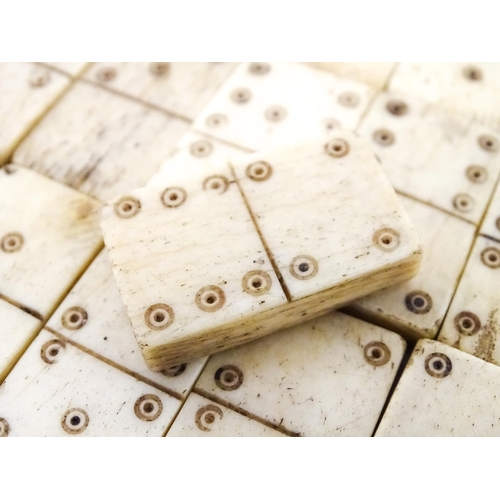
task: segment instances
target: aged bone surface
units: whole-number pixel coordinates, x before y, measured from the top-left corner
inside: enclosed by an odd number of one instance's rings
[[[424,251],[420,271],[413,279],[401,284],[365,297],[346,307],[347,311],[373,323],[383,326],[411,338],[435,338],[444,319],[467,259],[468,253],[473,242],[475,228],[472,224],[452,215],[420,202],[401,195],[400,199],[422,240]]]
[[[72,284],[91,262],[102,245],[102,237],[99,225],[99,210],[103,204],[92,198],[51,180],[27,168],[11,164],[0,169],[0,257],[0,294],[21,306],[28,308],[35,317],[45,320],[68,291]]]
[[[383,92],[377,96],[357,130],[369,141],[394,188],[398,191],[456,215],[477,225],[481,219],[500,173],[500,134],[490,128],[462,115],[447,111],[407,94]]]
[[[476,240],[459,285],[452,302],[438,340],[492,363],[500,365],[500,343],[498,342],[500,335],[500,246],[498,242],[485,237],[479,236]]]
[[[162,436],[182,404],[179,400],[108,365],[44,330],[42,330],[5,381],[0,392],[0,436]]]
[[[195,392],[239,408],[264,421],[294,435],[307,436],[371,436],[389,392],[404,353],[405,343],[399,335],[337,312],[315,319],[245,345],[212,356],[196,385]]]
[[[341,127],[352,129],[357,125],[374,95],[374,89],[363,83],[344,78],[298,63],[252,63],[239,65],[197,117],[193,125],[194,129],[244,148],[255,150],[286,145],[293,145],[309,139],[322,138],[326,139],[334,135],[336,130]]]
[[[157,370],[229,348],[319,315],[369,293],[407,280],[417,273],[421,258],[420,241],[398,198],[365,141],[350,132],[339,130],[329,142],[314,142],[239,159],[207,176],[193,177],[178,185],[144,188],[118,199],[104,208],[102,226],[118,286],[144,357],[150,368]]]
[[[418,342],[399,382],[375,436],[498,436],[500,432],[500,403],[495,399],[500,389],[500,368],[442,343],[425,339]]]
[[[191,120],[195,118],[235,68],[236,63],[192,62],[101,62],[94,64],[82,77],[89,80],[163,109],[187,118]]]
[[[38,65],[29,63],[5,63],[0,63],[0,118],[2,125],[0,129],[0,164],[5,163],[18,143],[37,121],[66,89],[70,81],[68,77]]]

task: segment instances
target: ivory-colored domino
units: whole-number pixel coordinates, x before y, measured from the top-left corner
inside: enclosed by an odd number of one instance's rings
[[[348,311],[362,318],[413,338],[435,338],[442,323],[467,260],[468,253],[473,242],[475,227],[471,224],[420,202],[401,196],[402,203],[423,241],[423,255],[421,268],[417,276],[406,282],[363,298],[347,307]]]
[[[315,69],[299,63],[246,63],[240,65],[222,86],[219,91],[197,118],[193,126],[197,130],[251,150],[261,150],[266,148],[299,143],[311,138],[329,138],[339,127],[354,128],[367,107],[374,93],[373,89],[362,83],[340,78],[330,73]]]
[[[0,342],[1,346],[0,355],[0,383],[2,382],[24,351],[41,328],[42,324],[41,321],[5,301],[0,300]]]
[[[173,150],[177,141],[188,128],[188,124],[181,120],[176,119],[93,85],[77,81],[74,86],[64,97],[44,118],[19,147],[14,154],[15,162],[28,166],[58,181],[104,201],[129,190],[144,185],[159,167],[161,163]]]
[[[500,172],[500,136],[487,127],[465,117],[448,112],[410,96],[394,93],[382,93],[377,97],[357,131],[371,142],[371,146],[381,162],[393,186],[397,190],[455,214],[475,224],[480,222]]]
[[[178,393],[180,397],[186,397],[206,362],[206,358],[187,364],[170,367],[162,372],[154,372],[148,369],[141,355],[113,275],[107,252],[104,249],[92,263],[78,282],[51,317],[46,325],[51,329],[79,344],[102,357],[142,377],[170,390]]]
[[[0,436],[162,436],[180,408],[180,401],[108,365],[47,332],[43,329],[0,387]]]
[[[340,313],[334,313],[302,324],[252,343],[212,356],[195,387],[196,392],[225,401],[265,420],[302,436],[371,436],[383,407],[405,350],[405,343],[399,335]]]
[[[239,155],[244,156],[247,152],[239,148],[227,144],[214,138],[190,130],[181,140],[177,146],[175,153],[164,162],[157,173],[148,181],[147,186],[163,186],[175,181],[181,181],[195,175],[205,174],[209,175],[212,170],[217,168],[221,165],[226,164],[230,156],[235,157]]]
[[[499,184],[493,196],[480,230],[481,234],[494,239],[500,243],[500,184]]]
[[[77,77],[81,75],[85,69],[89,66],[90,62],[47,62],[43,63],[40,63],[45,65],[71,75],[73,77]]]
[[[332,141],[307,143],[293,148],[252,155],[244,163],[240,161],[205,178],[201,175],[187,179],[179,185],[139,189],[103,208],[102,226],[118,286],[144,357],[151,368],[157,370],[217,352],[311,318],[369,293],[411,278],[417,273],[421,257],[420,243],[411,223],[378,163],[364,141],[351,132],[339,131]]]
[[[377,437],[392,436],[396,437],[415,436],[440,436],[444,437],[457,436],[483,437],[492,436],[500,436],[500,401],[495,400],[500,388],[500,368],[442,343],[425,339],[418,342],[398,384],[376,433]]]
[[[380,91],[388,82],[390,76],[397,64],[393,62],[309,62],[311,66],[331,72],[343,77],[363,82],[373,87]]]
[[[200,112],[235,68],[236,63],[194,62],[103,62],[94,64],[83,77],[107,87],[193,120]]]
[[[0,63],[0,120],[3,125],[0,129],[0,164],[5,163],[19,142],[38,120],[64,91],[69,83],[69,79],[62,75],[35,64],[25,63]]]
[[[188,398],[182,409],[169,430],[166,437],[283,437],[285,435],[250,418],[242,415],[210,400],[204,398],[196,394],[191,394]]]
[[[75,280],[93,258],[102,244],[101,233],[99,226],[99,210],[102,204],[94,199],[55,182],[27,168],[16,165],[8,165],[0,169],[0,211],[2,215],[0,219],[0,294],[29,309],[33,315],[41,319],[47,318]]]
[[[480,236],[476,241],[443,326],[439,336],[439,340],[487,361],[500,365],[500,346],[498,340],[500,336],[500,243],[491,240]]]
[[[481,62],[467,63],[459,62],[435,63],[403,63],[399,65],[390,81],[391,90],[400,91],[437,105],[446,110],[460,113],[475,119],[495,129],[500,130],[500,97],[500,64],[493,62]]]

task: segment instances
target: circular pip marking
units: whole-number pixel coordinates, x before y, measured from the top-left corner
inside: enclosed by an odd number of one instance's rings
[[[469,180],[474,183],[485,183],[488,178],[488,174],[487,170],[483,167],[476,165],[472,165],[466,168],[466,175]]]
[[[165,304],[161,303],[156,303],[158,304],[151,305],[146,311],[144,315],[145,321],[148,327],[155,331],[163,330],[170,326],[173,322],[175,317],[173,309],[169,306]]]
[[[428,374],[434,377],[439,378],[443,378],[447,376],[451,373],[452,369],[452,363],[449,357],[444,354],[435,352],[427,356],[425,360],[425,369]]]
[[[273,172],[273,170],[270,164],[264,161],[258,161],[247,166],[245,172],[248,178],[258,182],[263,181],[269,179]]]
[[[61,420],[61,424],[64,430],[69,434],[79,434],[83,432],[87,427],[89,423],[89,417],[85,410],[78,408],[73,408],[66,411]]]
[[[470,336],[477,334],[481,327],[481,323],[477,315],[471,312],[467,311],[463,311],[456,315],[454,319],[454,324],[456,329],[459,333],[463,335]]]
[[[77,330],[82,328],[86,323],[88,319],[88,315],[85,309],[75,306],[67,309],[63,314],[61,318],[61,322],[64,328],[71,330]]]
[[[272,281],[271,276],[267,273],[263,271],[259,270],[254,270],[246,273],[242,280],[242,285],[243,291],[249,294],[254,296],[258,296],[267,293],[270,289],[272,285]]]
[[[338,158],[346,156],[349,153],[350,149],[349,143],[345,140],[340,138],[335,138],[326,143],[324,147],[327,154],[335,158]]]
[[[188,364],[184,363],[183,364],[172,366],[166,369],[162,370],[161,369],[161,373],[168,377],[176,377],[182,374],[186,369],[187,365]]]
[[[134,405],[134,411],[136,416],[140,419],[148,422],[156,420],[161,414],[163,410],[163,405],[161,399],[157,396],[153,394],[146,394],[138,398]]]
[[[381,366],[385,364],[389,361],[391,357],[391,353],[389,347],[385,343],[377,341],[372,341],[365,346],[363,351],[365,359],[368,363],[374,366]]]
[[[333,130],[337,129],[342,128],[340,121],[334,118],[328,118],[324,120],[324,125],[327,130]]]
[[[0,437],[6,437],[8,436],[10,431],[10,427],[8,423],[4,418],[0,418]]]
[[[187,195],[186,191],[182,188],[178,187],[166,188],[161,195],[161,201],[164,206],[170,208],[176,208],[183,204],[187,200]]]
[[[296,278],[300,280],[307,280],[313,278],[317,274],[318,270],[318,264],[317,260],[310,256],[306,255],[299,255],[294,258],[291,263],[289,267],[290,273]]]
[[[200,140],[193,142],[190,146],[190,154],[196,157],[201,158],[209,156],[213,151],[213,147],[212,143],[207,140]]]
[[[462,75],[467,79],[473,81],[479,81],[483,79],[483,74],[480,68],[479,68],[475,66],[467,66],[462,69]]]
[[[232,91],[230,95],[231,95],[231,99],[235,102],[239,104],[243,104],[249,102],[252,96],[252,95],[249,89],[243,88],[237,88]]]
[[[1,240],[0,244],[1,248],[4,252],[10,253],[19,251],[22,247],[24,243],[24,238],[20,233],[16,232],[11,232],[4,235]]]
[[[488,247],[481,252],[481,260],[483,264],[490,268],[495,269],[500,268],[500,250],[494,247]]]
[[[262,75],[267,74],[271,70],[271,66],[267,63],[258,62],[254,62],[249,65],[249,72],[255,75]]]
[[[276,105],[268,107],[265,111],[264,116],[268,121],[277,122],[283,121],[286,117],[287,116],[287,112],[285,108],[281,106],[277,105]]]
[[[52,364],[58,361],[58,357],[61,352],[65,350],[65,342],[58,339],[54,339],[47,342],[43,344],[40,354],[42,359],[48,364]]]
[[[96,77],[99,81],[104,83],[107,82],[111,81],[116,78],[117,74],[117,72],[115,68],[111,67],[101,67],[97,72]]]
[[[390,130],[381,128],[382,129],[377,129],[373,134],[372,136],[375,142],[382,146],[390,146],[394,144],[395,140],[395,136]]]
[[[386,252],[392,252],[399,246],[400,242],[400,236],[398,232],[391,228],[381,228],[374,233],[373,238],[373,242],[377,248]]]
[[[463,193],[458,193],[453,199],[453,207],[457,210],[464,213],[470,212],[474,207],[475,203],[473,198],[467,194]]]
[[[223,412],[217,405],[210,404],[201,408],[196,412],[195,417],[195,423],[199,429],[205,432],[210,432],[210,426],[214,423],[216,415],[221,419],[223,418]]]
[[[126,219],[130,218],[134,216],[139,212],[141,208],[141,204],[139,200],[131,196],[127,196],[120,199],[114,205],[114,212],[118,217]]]
[[[243,374],[241,370],[236,366],[232,365],[227,365],[219,368],[215,373],[214,378],[216,385],[221,389],[227,391],[231,391],[235,390],[241,386],[243,382]]]
[[[227,178],[223,176],[219,175],[215,175],[209,177],[204,180],[203,185],[203,189],[209,191],[214,192],[218,194],[222,194],[227,191],[229,186],[229,182]]]
[[[338,98],[338,102],[342,105],[346,107],[353,108],[358,106],[360,101],[360,98],[358,94],[354,92],[348,91],[344,91],[346,92],[341,93]]]
[[[405,296],[405,304],[408,310],[416,314],[426,314],[432,309],[433,303],[431,296],[427,293],[420,290],[411,292]]]
[[[489,152],[497,152],[499,148],[499,142],[497,138],[493,136],[486,134],[478,137],[478,142],[481,148]]]
[[[400,100],[391,100],[386,103],[386,108],[388,112],[395,116],[403,116],[407,114],[409,110],[408,106],[404,101]]]
[[[50,72],[47,70],[38,69],[35,73],[31,76],[29,81],[31,86],[37,88],[42,87],[44,86],[50,82]]]
[[[198,307],[202,310],[206,312],[215,312],[221,309],[224,305],[226,301],[226,297],[224,291],[219,287],[213,285],[209,285],[200,289],[197,293],[195,298],[195,302]]]
[[[169,70],[169,66],[170,66],[168,62],[151,62],[149,66],[149,68],[150,72],[156,76],[163,76],[167,74]]]
[[[227,122],[227,117],[224,115],[220,113],[216,113],[209,115],[206,119],[206,125],[211,128],[216,128],[225,125]]]

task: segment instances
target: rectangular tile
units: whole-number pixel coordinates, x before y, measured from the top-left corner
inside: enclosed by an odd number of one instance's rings
[[[500,346],[497,340],[500,335],[500,316],[499,312],[500,296],[500,244],[484,237],[478,237],[475,243],[439,336],[440,341],[492,363],[500,365]]]
[[[461,217],[475,224],[480,222],[500,171],[500,136],[489,128],[476,122],[469,118],[448,112],[410,96],[396,93],[382,93],[376,99],[357,131],[369,141],[395,189]]]
[[[500,368],[439,342],[428,340],[419,340],[392,397],[376,434],[377,437],[434,436],[458,436],[483,437],[500,435],[500,406],[495,396],[500,389]]]
[[[364,142],[352,133],[338,132],[336,138],[326,144],[316,142],[249,158],[245,163],[232,162],[239,184],[234,181],[228,168],[206,178],[200,175],[187,179],[176,187],[139,189],[107,206],[103,212],[103,230],[118,286],[146,361],[152,369],[158,370],[217,352],[319,315],[364,295],[411,278],[417,273],[421,257],[420,243],[411,223],[379,165]]]
[[[2,214],[0,221],[0,271],[2,278],[0,285],[0,294],[32,310],[33,314],[41,319],[47,318],[102,245],[101,232],[99,226],[99,213],[101,203],[87,196],[51,180],[27,168],[16,165],[8,165],[0,170],[0,210]]]
[[[130,96],[193,120],[200,112],[235,68],[237,63],[197,62],[100,62],[95,64],[85,73],[84,78]]]
[[[0,128],[0,164],[6,163],[15,148],[25,135],[64,91],[69,86],[69,79],[65,76],[35,64],[25,63],[0,63],[0,121],[5,125]]]
[[[167,434],[167,437],[285,437],[283,434],[269,427],[229,409],[212,401],[195,394],[191,394]]]
[[[405,349],[405,343],[398,335],[340,313],[333,313],[275,334],[243,346],[212,356],[195,387],[195,391],[231,404],[274,424],[303,436],[371,436],[388,394]]]
[[[500,64],[496,62],[434,62],[430,63],[400,63],[390,82],[390,89],[407,93],[452,112],[457,112],[477,120],[495,129],[500,130],[500,70]]]
[[[85,436],[162,436],[180,408],[180,401],[110,366],[43,330],[32,344],[7,378],[0,387],[0,436]]]
[[[462,272],[466,264],[469,251],[473,243],[475,227],[471,224],[420,202],[401,196],[401,201],[423,242],[423,253],[422,264],[418,275],[406,282],[363,298],[347,307],[348,311],[368,321],[375,323],[412,338],[435,338],[444,319]]]
[[[42,322],[31,315],[26,313],[20,309],[0,299],[0,343],[2,347],[0,351],[0,384],[13,367],[19,358],[42,327]]]
[[[354,128],[368,105],[374,93],[373,89],[366,85],[352,80],[343,79],[332,74],[297,63],[244,63],[239,66],[197,118],[193,126],[197,130],[254,151],[272,147],[294,144],[315,138],[328,138],[332,132],[342,126],[346,128]]]
[[[46,116],[21,144],[14,154],[15,162],[29,167],[60,182],[104,201],[145,184],[174,149],[178,140],[188,129],[187,123],[154,110],[93,85],[77,81],[74,86]]]
[[[168,390],[176,392],[180,397],[186,397],[191,389],[207,359],[201,359],[192,363],[174,366],[161,372],[154,372],[148,369],[140,351],[113,275],[107,251],[103,250],[89,267],[49,320],[46,326],[85,348],[131,372]]]
[[[230,156],[235,157],[248,154],[245,150],[230,145],[209,136],[192,131],[184,135],[178,144],[175,151],[161,166],[158,172],[148,181],[147,186],[167,186],[170,182],[178,181],[206,173],[207,177],[214,170],[227,163]]]

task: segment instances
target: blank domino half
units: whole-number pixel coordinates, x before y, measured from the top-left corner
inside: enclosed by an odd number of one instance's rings
[[[327,142],[316,142],[281,150],[249,156],[206,176],[194,176],[177,186],[142,188],[104,208],[102,226],[117,283],[142,352],[150,368],[158,370],[220,351],[315,317],[364,295],[411,278],[418,272],[421,256],[420,241],[407,215],[370,149],[363,140],[351,132],[339,131]]]

